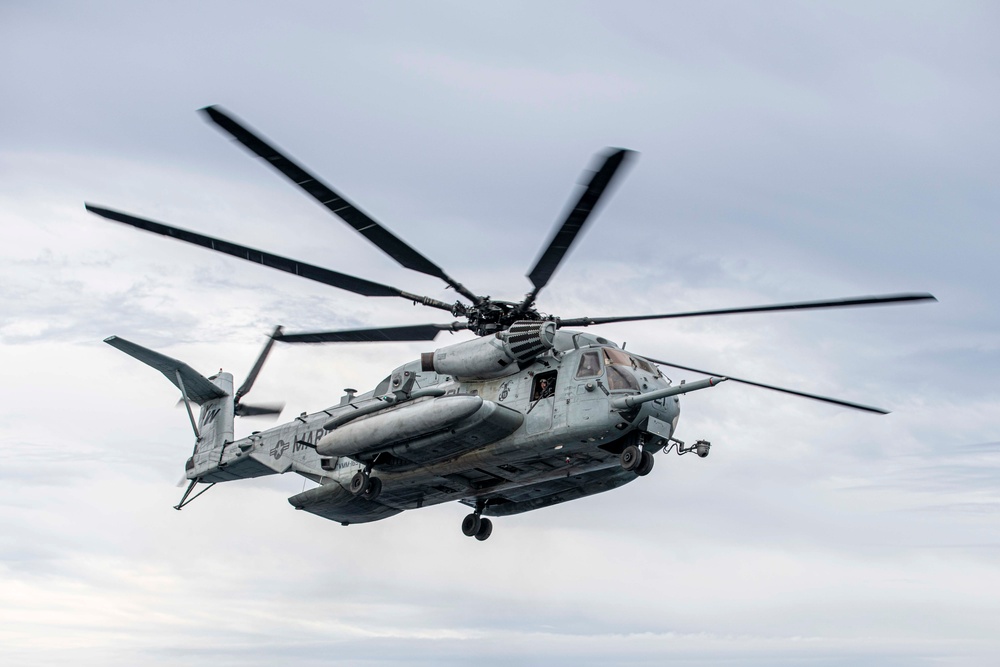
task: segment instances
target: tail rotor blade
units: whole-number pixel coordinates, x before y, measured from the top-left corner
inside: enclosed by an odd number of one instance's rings
[[[244,382],[235,393],[234,400],[234,415],[242,417],[268,417],[275,420],[284,409],[284,403],[271,403],[251,404],[243,403],[242,399],[250,392],[273,346],[276,337],[281,334],[283,327],[279,325],[272,332]]]
[[[268,417],[273,420],[277,418],[284,408],[285,404],[283,402],[273,403],[249,404],[240,403],[236,405],[235,414],[242,417]]]
[[[255,362],[245,381],[236,392],[235,399],[238,403],[242,397],[249,393],[267,358],[275,341],[275,337],[281,334],[283,327],[279,325],[273,331]]]

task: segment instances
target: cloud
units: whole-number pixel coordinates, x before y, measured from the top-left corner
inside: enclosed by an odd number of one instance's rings
[[[598,5],[472,7],[456,4],[276,8],[266,3],[162,10],[54,4],[44,10],[5,6],[0,51],[19,66],[0,73],[9,104],[0,109],[0,434],[0,656],[6,664],[272,664],[276,662],[554,664],[984,664],[997,650],[996,418],[996,188],[994,9],[974,2],[953,7]],[[643,154],[539,299],[540,309],[566,317],[674,311],[898,291],[932,290],[941,303],[923,306],[609,325],[600,333],[654,357],[890,408],[881,418],[729,383],[683,398],[679,437],[714,442],[710,458],[661,456],[652,475],[610,493],[503,520],[485,545],[460,535],[461,506],[431,507],[375,524],[344,528],[290,508],[285,499],[304,487],[289,475],[218,486],[180,513],[171,509],[192,435],[173,388],[156,373],[100,342],[115,333],[186,361],[198,370],[245,374],[273,325],[309,329],[448,320],[395,299],[365,299],[101,220],[81,208],[87,200],[446,300],[455,298],[439,281],[404,270],[193,113],[210,102],[226,105],[476,292],[514,300],[530,288],[524,276],[592,156],[606,145],[625,145]],[[430,344],[278,347],[254,390],[255,400],[287,399],[289,415],[334,404],[343,386],[369,389],[392,368],[433,348]]]

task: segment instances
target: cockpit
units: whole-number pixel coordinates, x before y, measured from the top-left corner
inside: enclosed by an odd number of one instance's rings
[[[637,372],[647,374],[653,378],[661,377],[659,370],[647,361],[641,358],[633,356],[619,349],[608,347],[595,348],[582,353],[575,377],[579,380],[599,377],[606,370],[608,389],[612,391],[619,390],[639,391],[639,384],[636,377]]]

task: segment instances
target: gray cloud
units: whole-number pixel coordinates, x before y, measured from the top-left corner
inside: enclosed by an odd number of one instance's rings
[[[337,660],[347,664],[869,664],[985,664],[997,650],[997,408],[997,267],[996,8],[980,3],[809,6],[787,3],[466,6],[462,3],[362,6],[176,3],[164,8],[53,2],[0,8],[0,88],[0,378],[0,537],[0,656],[6,664],[264,664]],[[651,476],[611,493],[503,521],[488,544],[471,544],[457,532],[462,507],[435,507],[347,530],[291,510],[284,499],[302,489],[302,480],[275,478],[218,487],[179,514],[170,508],[192,435],[169,383],[99,341],[116,333],[185,360],[197,369],[246,372],[270,327],[312,328],[437,321],[439,316],[390,299],[363,299],[99,220],[81,208],[89,200],[443,299],[454,298],[435,281],[403,270],[205,123],[193,111],[216,102],[234,111],[476,291],[516,299],[530,286],[524,276],[594,153],[611,144],[638,149],[642,156],[543,294],[541,309],[566,316],[657,312],[909,290],[932,290],[942,302],[925,306],[607,326],[601,333],[655,357],[888,407],[893,415],[873,417],[731,384],[684,398],[680,437],[715,442],[710,459],[665,457]],[[257,399],[285,398],[290,415],[332,404],[344,385],[366,388],[427,345],[278,348],[254,391]]]

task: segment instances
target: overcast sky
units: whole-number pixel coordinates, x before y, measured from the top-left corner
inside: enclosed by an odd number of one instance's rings
[[[4,665],[124,665],[421,664],[986,665],[1000,656],[1000,387],[998,179],[1000,174],[998,9],[996,3],[665,3],[263,2],[83,3],[7,1],[0,7],[0,652]],[[83,211],[86,200],[443,299],[455,298],[435,279],[404,270],[201,118],[197,108],[219,104],[255,127],[477,293],[516,300],[531,287],[525,276],[593,156],[611,145],[641,153],[539,300],[539,309],[565,317],[635,314],[907,291],[932,291],[939,304],[608,325],[599,332],[647,356],[885,407],[893,414],[877,416],[729,383],[684,397],[678,437],[713,441],[710,458],[662,456],[652,475],[604,495],[498,521],[488,543],[469,540],[458,529],[467,508],[447,504],[348,529],[290,508],[285,498],[303,489],[302,479],[286,476],[220,485],[180,513],[172,509],[192,437],[174,388],[155,372],[100,342],[114,333],[183,360],[207,375],[221,366],[242,380],[270,328],[309,329],[444,321],[441,313],[393,299],[367,299],[111,223]],[[277,349],[252,394],[257,401],[287,400],[286,416],[328,407],[348,385],[364,390],[432,345],[391,344]],[[239,436],[263,426],[242,420]]]

